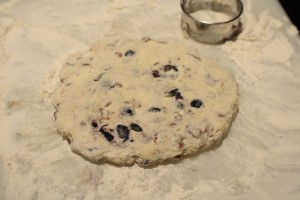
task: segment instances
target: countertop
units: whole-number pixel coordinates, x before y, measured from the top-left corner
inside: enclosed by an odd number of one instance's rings
[[[172,0],[71,0],[66,1],[52,0],[0,0],[0,199],[8,200],[61,199],[165,199],[210,200],[221,199],[225,200],[246,199],[283,199],[296,200],[300,199],[300,59],[300,42],[298,30],[291,23],[277,0],[243,0],[245,8],[242,18],[243,30],[235,41],[229,41],[221,45],[210,45],[197,43],[184,37],[180,27],[181,10],[178,1]],[[231,128],[229,135],[218,148],[182,160],[176,163],[167,163],[151,168],[142,168],[136,165],[128,167],[120,167],[107,164],[92,164],[70,150],[68,143],[61,138],[55,127],[53,114],[54,110],[50,100],[51,95],[58,82],[58,73],[66,57],[75,52],[85,50],[94,41],[107,38],[141,38],[146,36],[161,40],[175,41],[196,47],[200,55],[211,59],[234,74],[239,85],[240,101],[239,113]]]

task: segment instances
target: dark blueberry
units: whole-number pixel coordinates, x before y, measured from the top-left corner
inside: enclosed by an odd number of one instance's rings
[[[161,110],[162,109],[155,107],[150,108],[148,111],[151,112],[160,112]]]
[[[153,77],[157,78],[160,77],[160,74],[158,70],[153,70],[152,73]]]
[[[108,125],[108,124],[104,125],[99,129],[101,130],[99,130],[106,139],[110,142],[114,139],[114,137],[111,133],[104,129],[104,127]]]
[[[168,95],[169,97],[173,97],[181,93],[179,91],[178,89],[174,89],[170,91],[169,90]]]
[[[122,116],[123,115],[128,116],[133,116],[134,114],[134,110],[132,108],[126,107],[121,111]]]
[[[175,98],[176,100],[181,99],[183,99],[183,95],[182,97],[180,93],[179,94],[175,96]]]
[[[134,55],[136,53],[132,50],[129,50],[125,52],[125,56],[130,57]]]
[[[117,125],[117,130],[119,137],[123,139],[123,143],[124,142],[129,139],[129,136],[130,130],[127,126],[121,125]]]
[[[178,71],[177,67],[173,65],[165,65],[164,68],[164,72],[170,71],[171,70]]]
[[[203,103],[202,102],[200,99],[195,99],[193,100],[192,100],[190,104],[192,107],[199,108],[201,107]]]
[[[129,109],[125,112],[128,113],[131,117],[133,115],[133,111],[130,109]]]
[[[131,129],[137,132],[142,132],[143,131],[141,127],[137,124],[133,123],[131,123],[130,126]]]
[[[183,95],[182,97],[181,94],[178,89],[174,89],[168,92],[168,97],[174,97],[175,95],[175,99],[178,100],[179,99],[183,99]]]
[[[99,127],[98,126],[98,124],[94,121],[92,121],[91,125],[95,128]]]

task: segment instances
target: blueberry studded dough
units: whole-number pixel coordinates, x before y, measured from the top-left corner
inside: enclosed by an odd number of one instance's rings
[[[199,56],[195,49],[180,44],[157,41],[147,38],[139,40],[124,39],[120,40],[97,41],[86,51],[69,56],[63,65],[60,72],[60,82],[52,97],[52,102],[56,110],[55,115],[57,130],[69,143],[73,151],[96,163],[109,162],[124,165],[138,163],[141,167],[195,153],[215,146],[221,143],[227,134],[238,111],[238,87],[234,77],[231,73],[208,60]]]

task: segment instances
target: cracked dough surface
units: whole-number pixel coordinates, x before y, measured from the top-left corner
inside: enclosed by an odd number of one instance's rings
[[[140,40],[133,40],[125,39],[119,40],[99,41],[93,44],[89,50],[77,53],[68,57],[60,72],[60,84],[53,94],[52,102],[56,109],[55,116],[57,129],[64,138],[68,140],[73,151],[94,162],[106,161],[118,164],[131,164],[135,162],[143,166],[186,155],[192,154],[218,145],[227,134],[238,110],[238,87],[234,77],[231,73],[217,66],[210,61],[200,57],[194,49],[181,44],[162,42],[145,38]]]

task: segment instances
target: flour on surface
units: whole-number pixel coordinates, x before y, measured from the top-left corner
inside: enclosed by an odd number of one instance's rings
[[[230,41],[220,46],[205,45],[184,39],[179,25],[181,14],[179,3],[172,0],[161,1],[139,0],[128,1],[122,0],[106,1],[88,0],[60,1],[56,0],[2,1],[0,7],[0,21],[7,21],[5,27],[1,26],[1,32],[5,34],[0,40],[1,53],[0,82],[0,138],[0,198],[13,199],[145,199],[199,199],[199,195],[205,199],[299,199],[300,195],[297,187],[300,183],[299,171],[300,167],[299,154],[299,122],[300,105],[299,60],[295,49],[299,48],[299,39],[294,37],[296,31],[292,26],[271,15],[271,8],[275,1],[243,0],[245,10],[242,17],[243,30],[236,41]],[[214,60],[234,73],[240,88],[240,111],[228,138],[224,142],[221,148],[207,152],[199,156],[186,159],[179,163],[160,166],[148,169],[143,169],[136,166],[121,168],[109,165],[94,165],[73,154],[66,143],[62,141],[55,128],[53,115],[54,109],[48,99],[56,85],[56,73],[66,56],[83,49],[94,41],[108,37],[140,38],[146,36],[159,39],[177,40],[196,47],[201,54]],[[269,6],[261,7],[264,11],[256,11],[263,3]],[[34,14],[23,10],[35,10]]]

